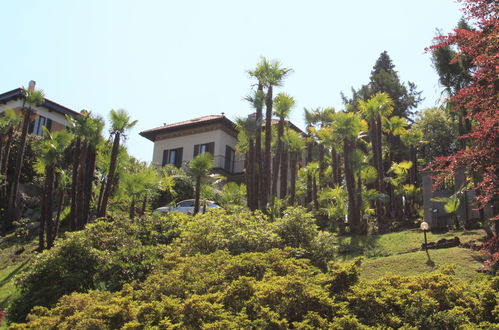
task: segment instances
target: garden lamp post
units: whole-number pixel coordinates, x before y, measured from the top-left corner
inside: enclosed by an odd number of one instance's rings
[[[428,251],[427,234],[426,234],[429,229],[429,224],[427,222],[423,221],[420,225],[420,229],[423,231],[424,235],[425,245],[425,249],[428,256],[429,256]]]

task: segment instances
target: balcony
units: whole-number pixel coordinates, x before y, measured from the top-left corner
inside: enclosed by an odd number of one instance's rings
[[[244,159],[239,159],[236,155],[236,159],[231,161],[227,161],[225,156],[218,155],[220,156],[215,156],[213,160],[214,164],[213,168],[216,169],[220,169],[230,174],[234,174],[241,173],[244,171]]]

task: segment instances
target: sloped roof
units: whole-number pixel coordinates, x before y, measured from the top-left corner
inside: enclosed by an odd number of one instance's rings
[[[68,108],[46,98],[45,98],[43,103],[40,106],[56,112],[60,113],[64,115],[77,116],[81,115],[81,113]],[[5,93],[0,94],[0,103],[4,104],[10,101],[24,98],[24,92],[22,88],[18,88]]]
[[[236,127],[235,123],[223,115],[209,115],[196,118],[192,119],[170,124],[165,125],[143,131],[138,134],[154,142],[156,136],[159,134],[177,131],[185,129],[203,126],[218,123],[222,123],[228,128],[232,130],[237,133]]]

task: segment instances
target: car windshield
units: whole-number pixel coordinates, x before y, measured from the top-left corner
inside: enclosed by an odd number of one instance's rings
[[[181,201],[183,202],[179,202],[177,206],[180,207],[190,207],[194,206],[194,201]]]

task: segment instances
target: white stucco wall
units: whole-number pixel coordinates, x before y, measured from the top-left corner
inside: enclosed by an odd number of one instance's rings
[[[36,110],[36,114],[50,119],[53,121],[65,126],[67,126],[67,121],[64,115],[54,111],[49,111],[47,108],[43,107],[33,107],[35,108],[32,108]],[[16,109],[21,109],[23,104],[23,100],[14,100],[16,101],[12,101],[5,103],[7,104],[0,104],[0,113],[4,111],[9,108]]]
[[[214,131],[205,132],[158,140],[154,142],[153,158],[152,161],[158,165],[162,165],[163,151],[169,149],[183,148],[182,163],[192,160],[194,152],[194,145],[214,142],[214,155],[215,167],[223,167],[224,163],[226,147],[227,145],[236,150],[237,139],[233,137],[221,130],[212,130]]]

